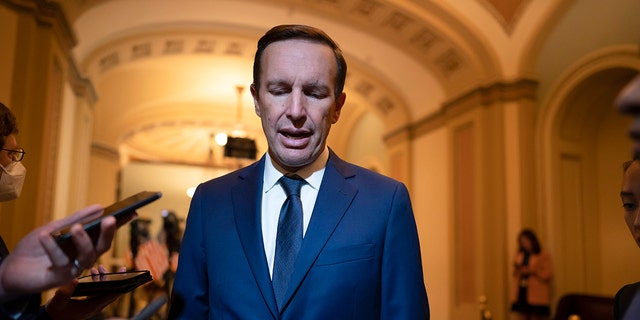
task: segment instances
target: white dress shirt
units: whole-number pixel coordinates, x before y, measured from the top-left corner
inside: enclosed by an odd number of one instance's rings
[[[328,148],[326,148],[319,157],[310,165],[296,172],[287,172],[281,169],[271,158],[268,153],[266,153],[262,195],[261,220],[264,248],[271,277],[273,274],[273,270],[279,214],[282,206],[287,198],[285,192],[278,181],[284,174],[296,174],[303,178],[306,182],[301,189],[301,198],[303,209],[303,238],[306,233],[320,187],[329,155]]]

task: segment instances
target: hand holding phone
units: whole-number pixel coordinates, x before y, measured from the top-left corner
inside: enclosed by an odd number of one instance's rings
[[[91,239],[94,245],[97,244],[100,234],[100,224],[103,218],[107,216],[114,216],[116,219],[116,227],[118,228],[131,220],[136,214],[135,210],[158,199],[163,195],[159,192],[154,192],[144,191],[138,193],[123,200],[117,202],[105,208],[103,214],[99,217],[83,225],[83,227]],[[70,225],[68,227],[53,234],[58,245],[65,253],[70,258],[74,260],[77,256],[76,248],[72,240],[70,230]]]
[[[133,290],[141,285],[152,281],[152,278],[148,270],[143,270],[141,271],[120,272],[112,273],[104,273],[96,275],[88,275],[78,279],[78,284],[72,296],[89,296],[109,294],[122,294]]]

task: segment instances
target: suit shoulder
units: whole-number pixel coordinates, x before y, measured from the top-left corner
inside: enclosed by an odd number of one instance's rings
[[[345,165],[348,166],[353,173],[354,176],[366,181],[370,181],[378,185],[382,184],[389,185],[404,185],[403,183],[397,180],[370,169],[365,168],[355,164],[345,162]]]
[[[198,187],[199,188],[207,189],[214,188],[221,186],[229,187],[234,184],[245,179],[253,174],[258,174],[257,172],[259,169],[259,162],[256,162],[248,166],[234,171],[232,171],[227,173],[209,180],[201,183]]]
[[[407,190],[406,186],[401,182],[377,172],[352,163],[346,162],[339,157],[332,151],[330,155],[328,166],[332,166],[337,171],[347,180],[351,180],[361,185],[373,185],[381,187],[384,189],[396,189],[398,188]]]

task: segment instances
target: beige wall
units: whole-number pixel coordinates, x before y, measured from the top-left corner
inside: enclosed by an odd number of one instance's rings
[[[419,137],[413,141],[414,154],[412,170],[413,174],[413,183],[409,186],[420,237],[424,275],[431,311],[431,319],[451,319],[451,314],[453,295],[452,279],[454,270],[452,253],[453,221],[450,213],[453,199],[450,186],[451,164],[447,130],[442,128]]]
[[[17,32],[16,31],[17,15],[13,12],[3,6],[0,6],[0,40],[0,44],[2,44],[2,50],[0,50],[0,70],[4,70],[0,74],[0,102],[1,102],[10,107],[11,101],[11,92],[12,88],[14,64],[13,64],[15,53]]]

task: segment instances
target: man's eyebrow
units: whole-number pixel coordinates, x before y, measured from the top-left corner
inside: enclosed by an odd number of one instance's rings
[[[621,191],[620,194],[620,196],[633,196],[634,194],[633,192],[625,191]]]
[[[319,82],[314,82],[303,85],[304,90],[305,89],[309,89],[326,90],[330,90],[330,86]]]
[[[287,82],[284,80],[280,79],[276,79],[274,80],[270,80],[266,82],[266,86],[283,85],[287,85]]]

